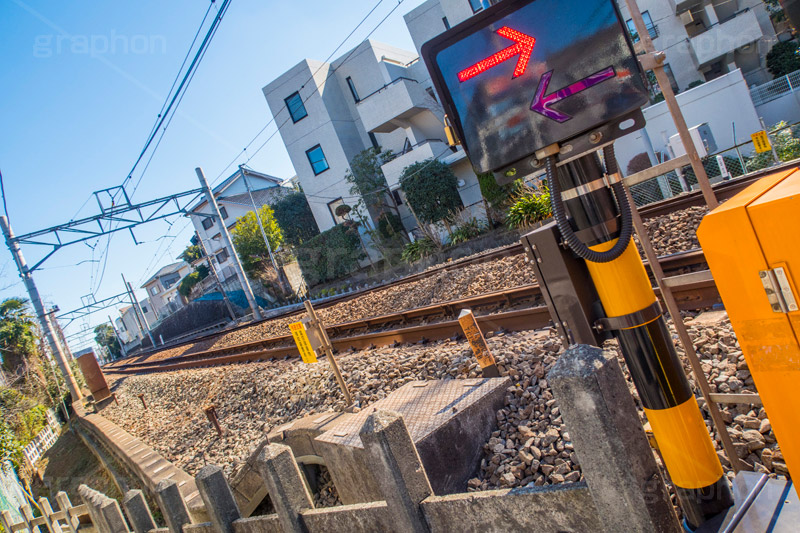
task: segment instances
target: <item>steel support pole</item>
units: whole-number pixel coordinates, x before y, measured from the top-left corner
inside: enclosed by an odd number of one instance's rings
[[[304,301],[305,308],[311,320],[311,324],[319,332],[323,345],[322,347],[331,366],[337,381],[343,393],[345,400],[347,406],[353,405],[353,401],[348,388],[343,378],[332,350],[332,345],[326,331],[326,329],[318,317],[314,308],[309,300]]]
[[[261,234],[268,251],[272,265],[276,273],[277,278],[283,292],[286,293],[291,291],[287,291],[288,285],[285,281],[283,274],[277,263],[260,215],[258,206],[255,203],[251,188],[246,176],[246,171],[241,164],[239,168],[251,202]]]
[[[255,297],[240,260],[234,246],[227,228],[222,218],[217,201],[213,194],[201,168],[197,167],[195,170],[209,205],[212,209],[212,212],[215,217],[225,246],[230,252],[234,267],[247,300],[253,315],[254,319],[261,319],[261,312],[256,302]]]
[[[210,270],[223,297],[224,302],[232,320],[236,321],[236,315],[231,303],[223,286],[213,263],[213,257],[208,254],[207,250],[200,234],[196,230],[195,234],[198,240],[198,243],[203,254],[207,261]]]
[[[62,373],[72,397],[73,402],[80,400],[82,395],[65,355],[57,338],[53,327],[47,318],[41,298],[25,260],[18,242],[16,241],[8,220],[5,216],[0,216],[0,223],[8,247],[14,259],[26,288],[33,307],[54,357]]]
[[[715,427],[720,437],[723,448],[734,471],[738,473],[743,467],[737,454],[718,406],[711,398],[711,392],[709,384],[690,336],[682,319],[678,305],[670,288],[664,284],[664,277],[662,268],[637,208],[636,208],[629,188],[625,186],[627,200],[632,208],[632,217],[635,229],[649,265],[668,311],[673,320],[673,324],[689,361],[697,384],[705,401]]]
[[[648,30],[646,26],[636,0],[625,0],[629,10],[641,43],[646,54],[654,60],[652,66],[647,65],[645,69],[652,69],[654,73],[676,127],[685,150],[690,159],[691,165],[709,210],[714,209],[719,205],[709,181],[705,170],[700,159],[684,118],[671,86],[670,81],[663,67],[664,54],[657,54]]]
[[[126,288],[134,307],[134,313],[139,324],[141,331],[147,334],[151,343],[152,348],[157,347],[153,337],[146,317],[134,292],[130,283],[126,281],[123,273],[122,278]]]

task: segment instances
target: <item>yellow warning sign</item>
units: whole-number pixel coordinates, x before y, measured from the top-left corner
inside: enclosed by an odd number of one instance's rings
[[[485,368],[489,366],[495,365],[495,361],[489,349],[485,339],[478,325],[474,315],[470,310],[463,310],[458,317],[459,322],[481,368]]]
[[[771,150],[772,148],[769,138],[766,131],[762,130],[755,133],[751,134],[751,138],[754,144],[755,150],[757,153],[761,153],[766,152]]]
[[[304,326],[302,322],[290,323],[289,327],[302,359],[306,363],[316,363],[317,359],[316,355],[310,344],[308,336]]]

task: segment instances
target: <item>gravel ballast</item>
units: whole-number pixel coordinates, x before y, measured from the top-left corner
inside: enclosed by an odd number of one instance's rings
[[[229,478],[233,476],[254,446],[263,440],[270,428],[309,414],[345,407],[326,361],[310,366],[294,360],[181,371],[121,378],[117,391],[119,405],[110,404],[101,414],[147,442],[175,464],[192,474],[208,463],[221,465]],[[487,442],[477,476],[469,481],[468,490],[556,484],[581,480],[579,453],[573,449],[566,426],[547,382],[547,373],[563,349],[559,338],[549,330],[499,334],[488,339],[503,375],[509,375],[514,385],[507,390],[505,405],[497,414],[498,426]],[[354,398],[362,408],[375,402],[410,380],[422,379],[460,379],[480,376],[478,366],[465,341],[444,341],[430,344],[369,349],[337,357]],[[724,311],[687,318],[687,326],[696,343],[714,392],[756,392],[740,349]],[[749,468],[759,472],[786,475],[786,467],[763,408],[739,405],[723,406],[723,414],[739,455]],[[214,404],[226,433],[219,438],[202,413],[202,406]],[[715,434],[717,448],[726,471],[733,475]],[[149,407],[144,411],[136,395],[144,393]],[[704,407],[710,432],[712,426]]]

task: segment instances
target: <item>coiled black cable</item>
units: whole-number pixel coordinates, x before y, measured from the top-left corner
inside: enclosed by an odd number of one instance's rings
[[[551,201],[555,220],[564,241],[577,255],[587,261],[598,263],[606,263],[614,260],[621,256],[629,244],[633,234],[633,222],[631,210],[623,185],[620,181],[611,186],[616,198],[621,218],[621,228],[619,238],[612,248],[604,252],[593,251],[583,243],[575,234],[567,218],[561,198],[561,190],[556,175],[555,156],[551,156],[546,159],[546,172],[548,185],[551,193]],[[604,157],[608,174],[619,173],[613,145],[609,145],[604,148]]]

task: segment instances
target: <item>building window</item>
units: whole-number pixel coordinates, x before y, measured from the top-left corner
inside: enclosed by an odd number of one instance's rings
[[[442,21],[446,30],[448,30],[450,29],[450,25],[448,20],[447,17],[442,17]]]
[[[320,145],[319,144],[306,151],[309,162],[315,175],[318,175],[329,169],[329,166]]]
[[[476,13],[483,10],[484,8],[482,0],[469,0],[470,5],[472,9],[473,13]]]
[[[354,99],[355,103],[361,102],[357,92],[353,81],[351,77],[348,76],[346,79],[347,84]]]
[[[150,288],[150,291],[151,295],[157,295],[159,292],[159,288],[156,286],[154,286]]]
[[[202,219],[202,226],[204,230],[208,230],[213,226],[214,222],[212,218],[211,217],[207,217]]]
[[[303,101],[298,92],[296,92],[285,99],[285,103],[288,110],[294,123],[296,123],[304,118],[308,115],[304,105]]]
[[[141,309],[143,314],[147,314],[149,312],[147,307],[143,305],[142,304]]]
[[[403,205],[403,202],[402,197],[400,193],[400,189],[396,189],[391,191],[392,197],[394,201],[397,206]]]
[[[224,206],[219,208],[221,216],[223,220],[228,218],[228,214],[226,209]]]
[[[373,132],[368,132],[368,135],[372,145],[372,147],[379,151],[380,148],[380,144],[379,144],[375,135]]]
[[[222,264],[227,261],[227,260],[229,256],[227,249],[224,249],[216,255],[216,257],[218,264]]]
[[[330,212],[335,224],[339,224],[345,221],[346,219],[345,217],[336,215],[336,209],[340,206],[345,205],[342,198],[337,199],[332,201],[327,204]]]
[[[647,30],[652,40],[658,37],[658,30],[657,26],[653,23],[648,11],[641,12]],[[632,19],[628,19],[626,22],[630,34],[634,42],[639,42],[639,37]]]

